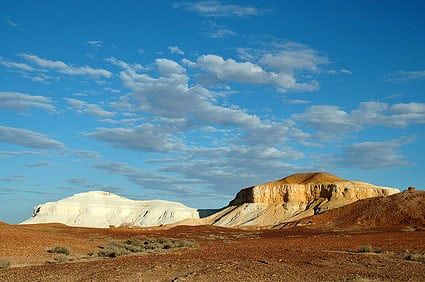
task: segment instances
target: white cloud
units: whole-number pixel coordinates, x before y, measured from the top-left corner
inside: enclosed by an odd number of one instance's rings
[[[365,127],[380,126],[396,128],[401,128],[416,124],[425,124],[425,103],[400,103],[392,105],[380,102],[362,102],[357,109],[355,109],[350,112],[345,111],[338,106],[322,105],[309,107],[304,113],[291,115],[291,118],[296,121],[302,122],[315,131],[317,136],[322,139],[334,139],[341,136],[335,136],[335,134],[347,134],[354,131],[359,131]]]
[[[128,64],[122,62],[121,65],[124,69],[120,75],[123,82],[131,91],[131,94],[123,97],[121,107],[133,107],[138,110],[142,110],[155,115],[167,118],[191,118],[203,122],[224,125],[237,125],[245,127],[255,126],[261,121],[254,115],[249,115],[245,111],[238,109],[219,106],[213,104],[214,98],[214,94],[207,89],[198,85],[193,86],[189,86],[189,77],[186,73],[185,69],[175,62],[167,59],[157,59],[156,64],[159,73],[159,77],[155,78],[145,74],[140,74]]]
[[[6,20],[5,21],[6,25],[16,30],[20,30],[19,26],[14,19],[13,20],[10,16],[6,16]]]
[[[128,71],[129,72],[134,72],[144,70],[146,69],[141,65],[136,63],[134,64],[130,64],[118,59],[114,57],[109,57],[111,58],[107,58],[106,61],[110,62],[110,63],[120,67]]]
[[[42,156],[46,155],[45,152],[35,151],[1,151],[0,154],[0,158],[5,158],[19,156]]]
[[[193,62],[185,61],[191,68],[198,68],[205,72],[196,75],[200,82],[206,85],[231,82],[271,85],[275,86],[279,92],[296,91],[314,91],[320,88],[318,81],[312,78],[312,75],[317,75],[321,73],[322,66],[328,63],[327,57],[321,55],[316,51],[301,44],[293,43],[288,43],[283,45],[279,45],[275,50],[258,50],[238,49],[239,56],[248,61],[239,62],[231,58],[225,59],[220,56],[211,54],[198,57],[197,61]],[[250,51],[257,53],[251,55]],[[251,62],[257,60],[257,62]]]
[[[284,97],[282,99],[282,103],[285,104],[302,105],[306,104],[310,104],[312,102],[305,100],[293,99],[289,99]]]
[[[236,34],[235,32],[227,28],[215,28],[208,32],[207,36],[214,39],[227,38],[225,37],[235,36]]]
[[[411,81],[417,80],[421,80],[425,79],[425,70],[412,71],[408,71],[400,70],[399,71],[395,73],[387,74],[386,79],[386,81],[393,82],[401,83]]]
[[[181,140],[170,133],[170,129],[155,126],[152,124],[146,123],[131,129],[125,128],[97,128],[95,132],[89,133],[87,135],[94,138],[108,143],[114,146],[123,148],[139,150],[150,152],[165,152],[182,150],[186,147]]]
[[[103,42],[99,40],[93,40],[89,41],[86,43],[96,48],[99,48],[103,46]]]
[[[296,166],[284,161],[302,158],[304,154],[291,150],[290,148],[260,147],[230,146],[225,147],[211,148],[194,148],[188,151],[184,158],[178,159],[173,162],[166,163],[162,171],[173,173],[178,173],[189,179],[194,179],[208,186],[215,191],[233,196],[238,190],[254,183],[261,183],[282,177],[300,169]]]
[[[355,128],[357,123],[349,114],[338,107],[338,106],[321,105],[317,106],[312,106],[307,109],[307,111],[301,114],[295,114],[291,117],[296,121],[300,121],[305,123],[309,126],[317,131],[321,132],[340,133],[345,133]]]
[[[24,63],[19,63],[11,61],[5,60],[1,57],[0,58],[0,64],[6,67],[11,68],[12,68],[24,71],[34,71],[34,68]]]
[[[394,140],[379,142],[363,142],[354,144],[344,147],[341,154],[336,156],[338,159],[337,164],[347,167],[358,167],[364,169],[379,169],[387,167],[402,166],[409,164],[404,160],[404,156],[398,152],[401,146],[411,141],[404,139],[397,139],[399,140]]]
[[[320,71],[320,65],[328,64],[328,60],[326,57],[319,55],[317,51],[306,47],[300,44],[290,43],[292,44],[286,44],[282,46],[282,50],[272,54],[265,54],[260,60],[260,64],[270,67],[273,70],[275,70],[281,73],[291,74],[298,70],[316,72]]]
[[[72,108],[77,110],[77,111],[81,113],[85,113],[99,117],[111,117],[115,115],[115,113],[107,111],[101,108],[99,105],[95,104],[91,104],[87,103],[87,102],[72,98],[64,98]]]
[[[72,155],[76,157],[91,160],[96,160],[101,159],[101,155],[98,152],[85,150],[68,150],[67,152]]]
[[[228,59],[224,60],[222,57],[215,55],[204,55],[199,57],[195,63],[191,66],[204,70],[207,74],[206,79],[221,81],[233,81],[247,83],[258,84],[263,83],[267,83],[269,79],[269,75],[259,66],[249,62],[237,62],[232,59]]]
[[[35,55],[27,54],[22,54],[21,56],[28,61],[35,64],[40,67],[44,69],[54,70],[60,73],[69,75],[73,76],[78,75],[86,75],[97,78],[102,77],[106,77],[108,78],[112,76],[112,73],[106,70],[102,69],[95,69],[88,66],[78,67],[69,65],[61,61],[54,61],[41,58]]]
[[[0,126],[0,141],[13,144],[31,148],[48,149],[63,149],[64,145],[60,142],[49,138],[45,135],[25,129],[13,128],[12,127]]]
[[[184,53],[181,49],[176,46],[169,46],[168,49],[171,54],[185,55],[184,54]]]
[[[228,16],[245,17],[261,15],[269,11],[267,10],[261,10],[253,7],[247,6],[223,4],[219,1],[213,1],[188,2],[178,3],[174,3],[172,7],[194,12],[195,12],[201,15],[209,17],[226,17]]]
[[[26,111],[32,108],[37,108],[45,110],[50,112],[54,112],[55,108],[52,104],[50,98],[42,96],[36,96],[18,92],[0,92],[0,107],[7,108],[12,110],[21,112],[22,111]]]
[[[39,162],[29,163],[25,163],[24,166],[31,167],[41,167],[48,166],[51,164],[45,161],[37,161]]]
[[[361,102],[358,109],[351,112],[353,119],[357,120],[363,124],[372,126],[375,125],[380,125],[388,127],[406,127],[413,124],[425,124],[425,103],[401,103],[390,105],[386,103],[376,102]]]
[[[94,163],[93,167],[102,171],[112,174],[116,174],[124,176],[128,180],[144,190],[167,191],[173,194],[174,199],[178,198],[187,200],[187,197],[202,196],[207,197],[206,193],[200,193],[196,186],[198,184],[195,180],[189,179],[173,174],[167,174],[165,177],[163,173],[153,172],[147,169],[142,169],[131,167],[125,163],[115,162]]]

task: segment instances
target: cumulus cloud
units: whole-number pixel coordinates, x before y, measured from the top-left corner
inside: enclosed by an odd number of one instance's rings
[[[399,103],[391,105],[387,103],[369,101],[360,103],[358,108],[349,112],[344,110],[337,106],[323,105],[309,107],[304,113],[292,115],[292,119],[306,124],[309,127],[314,129],[318,135],[324,139],[331,138],[335,138],[334,134],[346,134],[352,131],[358,131],[366,127],[379,126],[397,128],[401,128],[416,124],[425,124],[425,103]]]
[[[386,79],[386,81],[400,83],[409,82],[407,81],[421,80],[425,79],[425,70],[412,71],[408,71],[400,70],[398,72],[394,73],[387,74]]]
[[[240,56],[250,61],[239,62],[231,58],[225,59],[220,56],[211,54],[200,56],[195,62],[185,61],[188,66],[201,69],[203,73],[195,75],[202,84],[209,85],[216,83],[239,82],[239,83],[271,85],[275,86],[279,92],[294,91],[314,91],[319,89],[319,82],[305,75],[306,73],[311,74],[320,74],[322,66],[328,63],[327,57],[320,55],[317,51],[300,44],[290,43],[279,46],[276,50],[258,51],[261,54],[250,54],[248,49],[239,49]]]
[[[112,185],[95,183],[89,183],[88,179],[82,178],[70,178],[66,179],[66,182],[80,187],[84,187],[91,190],[98,190],[112,192],[116,193],[118,192],[122,192],[124,189],[120,187]]]
[[[14,19],[13,20],[10,16],[6,16],[5,20],[5,24],[13,29],[20,31],[21,29]]]
[[[61,142],[48,138],[46,135],[25,129],[14,128],[12,127],[0,126],[0,141],[13,144],[31,148],[46,149],[62,149],[65,147]]]
[[[341,154],[337,156],[338,164],[347,167],[358,167],[364,169],[379,169],[387,167],[404,166],[408,164],[405,160],[403,155],[399,151],[400,147],[409,142],[411,142],[407,139],[399,139],[395,140],[392,140],[380,142],[362,142],[343,147]]]
[[[98,48],[99,48],[103,46],[103,42],[99,40],[91,40],[86,43],[93,47]]]
[[[173,194],[174,199],[176,198],[184,199],[189,196],[207,196],[207,195],[199,192],[196,188],[197,182],[191,179],[186,179],[181,176],[177,176],[174,174],[170,174],[165,177],[163,173],[157,173],[144,169],[132,167],[124,163],[116,162],[105,162],[93,164],[93,167],[107,173],[120,175],[125,177],[129,181],[144,189],[144,191],[148,190],[159,191],[167,191]]]
[[[215,39],[219,39],[228,37],[233,36],[237,35],[236,34],[235,32],[227,28],[223,28],[221,27],[219,28],[213,28],[207,33],[208,37]]]
[[[203,16],[212,17],[227,17],[232,16],[241,17],[245,17],[261,15],[269,11],[265,10],[258,9],[254,7],[238,5],[227,4],[223,4],[219,1],[210,0],[212,1],[189,2],[173,3],[173,7],[177,9],[181,9],[197,13]]]
[[[306,123],[309,127],[313,128],[317,131],[321,132],[338,133],[344,133],[354,129],[357,125],[356,120],[353,120],[349,113],[346,112],[337,106],[323,105],[318,106],[314,105],[309,107],[304,113],[299,114],[295,114],[291,117],[296,121],[300,121]]]
[[[302,158],[304,154],[294,151],[290,148],[260,147],[234,146],[225,146],[227,147],[207,148],[192,148],[184,157],[173,162],[169,162],[164,165],[163,171],[173,173],[178,173],[189,179],[194,179],[216,191],[224,194],[233,195],[242,188],[255,183],[261,183],[282,177],[300,169],[287,161]]]
[[[328,58],[319,54],[316,50],[307,47],[302,44],[296,43],[288,43],[282,45],[273,53],[268,53],[264,54],[260,60],[260,63],[269,67],[274,70],[285,73],[293,73],[294,71],[301,70],[315,72],[320,72],[320,65],[328,64]]]
[[[50,98],[42,96],[30,95],[25,93],[15,92],[0,92],[0,107],[9,109],[20,112],[28,110],[32,108],[37,108],[49,111],[50,112],[55,112],[55,107],[53,106]]]
[[[171,54],[184,55],[184,53],[181,49],[176,46],[169,46],[168,49]]]
[[[38,156],[45,155],[45,153],[44,152],[36,151],[4,151],[0,152],[0,158],[14,157],[17,156]]]
[[[169,129],[155,126],[151,124],[146,123],[131,129],[125,128],[97,128],[95,132],[90,133],[87,135],[118,147],[153,152],[167,152],[177,150],[181,150],[185,148],[185,146],[181,140],[171,134]]]
[[[251,115],[240,109],[225,107],[213,104],[215,94],[200,85],[189,86],[189,78],[184,68],[174,61],[166,59],[156,59],[156,65],[158,69],[159,77],[155,78],[146,74],[140,74],[133,68],[127,64],[121,64],[124,68],[120,75],[123,82],[132,92],[129,96],[124,97],[123,102],[129,103],[126,99],[130,98],[132,105],[143,111],[167,118],[189,118],[204,122],[225,125],[236,125],[246,127],[253,126],[260,123],[259,117]]]
[[[102,69],[95,69],[91,67],[87,66],[79,67],[69,65],[61,61],[56,61],[44,59],[32,54],[22,54],[21,56],[28,61],[42,68],[42,69],[53,70],[63,74],[74,76],[81,75],[87,75],[95,78],[104,77],[108,78],[112,76],[112,73],[106,70]]]
[[[72,155],[79,158],[91,160],[96,160],[101,159],[101,155],[98,152],[86,150],[68,150],[67,152]]]
[[[0,58],[0,65],[2,65],[6,67],[15,69],[25,71],[34,71],[34,68],[24,63],[19,63],[11,61],[5,60],[1,57]]]
[[[29,163],[25,163],[24,166],[31,167],[40,167],[49,166],[50,164],[49,162],[43,161],[39,161],[37,162]]]
[[[99,117],[111,117],[115,115],[115,113],[107,111],[98,106],[100,105],[87,103],[87,102],[72,98],[64,98],[72,108],[76,110],[81,113],[85,113]]]

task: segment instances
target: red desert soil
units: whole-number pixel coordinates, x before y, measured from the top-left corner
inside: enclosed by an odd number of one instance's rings
[[[294,174],[274,182],[278,182],[284,184],[298,184],[319,183],[328,183],[343,182],[347,181],[347,180],[340,178],[328,173],[324,172],[315,172],[311,173],[304,173]]]
[[[235,229],[210,226],[179,226],[168,229],[164,227],[139,229],[121,228],[102,229],[69,227],[58,224],[24,225],[10,225],[0,222],[0,261],[11,261],[11,269],[0,269],[0,281],[425,281],[425,191],[410,191],[382,198],[375,198],[359,201],[350,205],[283,226],[279,230],[259,229]],[[160,237],[192,240],[196,244],[192,247],[180,248],[105,259],[96,256],[99,249],[112,241],[121,242],[130,238],[146,239]],[[57,255],[46,251],[55,246],[65,246],[71,251],[65,263],[54,262]],[[369,252],[360,252],[360,247],[371,246]],[[302,227],[300,223],[310,225]]]

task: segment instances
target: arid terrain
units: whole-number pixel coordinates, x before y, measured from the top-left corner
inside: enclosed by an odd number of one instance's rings
[[[404,192],[384,199],[386,203],[380,203],[381,209],[377,209],[374,203],[383,200],[379,198],[362,200],[352,204],[291,225],[260,229],[238,229],[213,226],[185,226],[150,228],[114,228],[104,229],[69,227],[57,224],[23,225],[0,224],[0,260],[8,260],[11,264],[9,269],[0,270],[0,281],[425,281],[425,229],[423,213],[415,214],[415,219],[399,222],[407,214],[423,208],[423,204],[417,204],[424,196],[425,192]],[[179,248],[156,249],[146,252],[110,258],[98,257],[98,252],[110,242],[123,242],[128,239],[146,240],[150,238],[165,238],[182,239],[193,244]],[[69,255],[49,253],[53,246],[64,246],[70,251]],[[400,197],[412,205],[401,204],[407,209],[400,212],[401,207],[391,203],[391,199],[400,201]],[[358,214],[367,215],[363,221],[356,221]],[[345,218],[343,224],[335,224],[342,214]],[[373,221],[368,220],[370,211],[375,211]],[[354,213],[355,205],[362,208],[362,212]],[[391,206],[395,209],[391,214],[385,207]]]

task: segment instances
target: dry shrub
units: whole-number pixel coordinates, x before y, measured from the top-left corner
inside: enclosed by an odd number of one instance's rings
[[[59,254],[54,257],[55,262],[59,263],[63,263],[68,261],[69,259],[69,257],[67,255],[63,254]]]
[[[0,260],[0,269],[8,269],[10,266],[10,261],[8,260],[2,260],[4,259]]]
[[[69,255],[70,252],[68,248],[63,246],[56,246],[52,248],[47,251],[47,252],[51,253],[55,253],[60,254]]]
[[[373,251],[373,249],[371,245],[367,245],[360,247],[358,250],[359,253],[369,253]]]
[[[405,256],[405,258],[406,260],[418,262],[425,263],[425,254],[410,253]]]
[[[133,253],[149,252],[165,250],[176,248],[189,247],[193,247],[193,242],[189,240],[185,239],[156,238],[152,239],[142,240],[135,238],[130,238],[123,242],[111,242],[109,243],[98,251],[98,256],[103,257],[108,257],[112,258]]]

